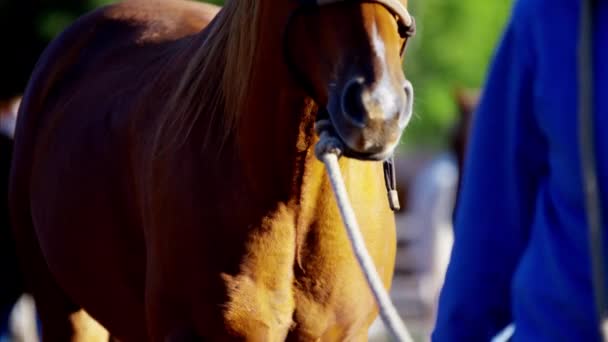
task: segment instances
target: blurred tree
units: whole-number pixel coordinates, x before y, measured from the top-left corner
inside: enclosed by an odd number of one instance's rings
[[[477,88],[482,85],[488,64],[502,29],[509,14],[511,4],[511,0],[410,0],[409,10],[416,18],[418,32],[406,57],[405,67],[407,75],[414,85],[416,99],[413,118],[404,137],[406,147],[422,145],[434,147],[443,147],[446,142],[447,133],[455,118],[457,111],[454,99],[455,88]]]
[[[0,0],[0,101],[11,97],[21,93],[29,77],[30,71],[45,43],[43,39],[37,34],[36,27],[36,11],[31,9],[36,8],[37,0],[28,0],[16,1]]]
[[[424,145],[434,147],[444,147],[447,131],[454,119],[456,108],[452,97],[455,87],[479,87],[482,83],[489,59],[509,12],[510,0],[410,0],[410,10],[417,20],[419,33],[411,45],[406,60],[405,66],[408,76],[413,82],[416,92],[415,116],[404,137],[404,147]],[[81,14],[96,7],[113,2],[112,0],[0,0],[0,89],[0,99],[22,92],[37,59],[47,42]],[[213,3],[222,4],[224,0],[207,0]]]
[[[50,39],[82,13],[90,8],[87,0],[0,0],[0,100],[8,98],[22,93],[37,60]]]

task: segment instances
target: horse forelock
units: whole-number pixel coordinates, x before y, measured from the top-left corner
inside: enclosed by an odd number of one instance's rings
[[[207,37],[194,51],[180,79],[176,90],[172,93],[155,138],[156,154],[175,149],[183,145],[191,135],[194,126],[200,119],[205,120],[206,131],[197,133],[203,135],[203,150],[210,150],[212,142],[217,153],[236,129],[238,120],[244,109],[244,100],[249,88],[257,40],[259,16],[259,0],[229,0],[214,20],[207,28]]]

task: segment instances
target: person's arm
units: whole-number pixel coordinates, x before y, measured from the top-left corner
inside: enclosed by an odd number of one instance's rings
[[[513,18],[508,26],[495,56],[479,107],[475,115],[472,136],[468,149],[464,170],[464,177],[455,219],[455,242],[443,289],[440,297],[437,322],[433,336],[433,341],[487,341],[511,322],[511,282],[513,274],[526,247],[533,218],[538,187],[546,170],[546,142],[535,121],[534,112],[534,35],[528,30],[535,25],[522,14],[526,10],[523,0],[515,8]]]

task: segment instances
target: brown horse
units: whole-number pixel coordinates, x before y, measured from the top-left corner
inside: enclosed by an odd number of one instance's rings
[[[69,315],[83,308],[120,341],[209,340],[366,340],[368,327],[377,314],[373,299],[351,251],[322,165],[314,157],[314,124],[319,108],[325,108],[337,134],[357,159],[381,160],[391,154],[411,113],[411,86],[403,75],[400,50],[404,42],[403,12],[380,2],[341,2],[294,12],[304,1],[232,0],[220,11],[214,6],[171,0],[136,0],[106,7],[83,17],[53,42],[40,59],[24,98],[17,127],[10,196],[16,236],[28,284],[37,302],[46,341],[66,340],[78,336],[80,327]],[[341,166],[367,245],[387,288],[391,280],[395,255],[395,220],[388,206],[380,163],[343,158]]]

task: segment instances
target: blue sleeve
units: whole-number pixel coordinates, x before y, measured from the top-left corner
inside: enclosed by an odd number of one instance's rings
[[[433,341],[487,341],[511,322],[510,288],[513,274],[526,247],[532,222],[539,181],[546,171],[546,143],[536,123],[534,116],[534,35],[523,30],[530,30],[534,23],[525,20],[526,15],[517,15],[523,8],[523,1],[516,8],[494,58],[479,106],[475,116],[471,140],[468,149],[458,207],[456,212],[454,228],[455,240],[445,282],[440,296],[437,320],[433,337]]]

